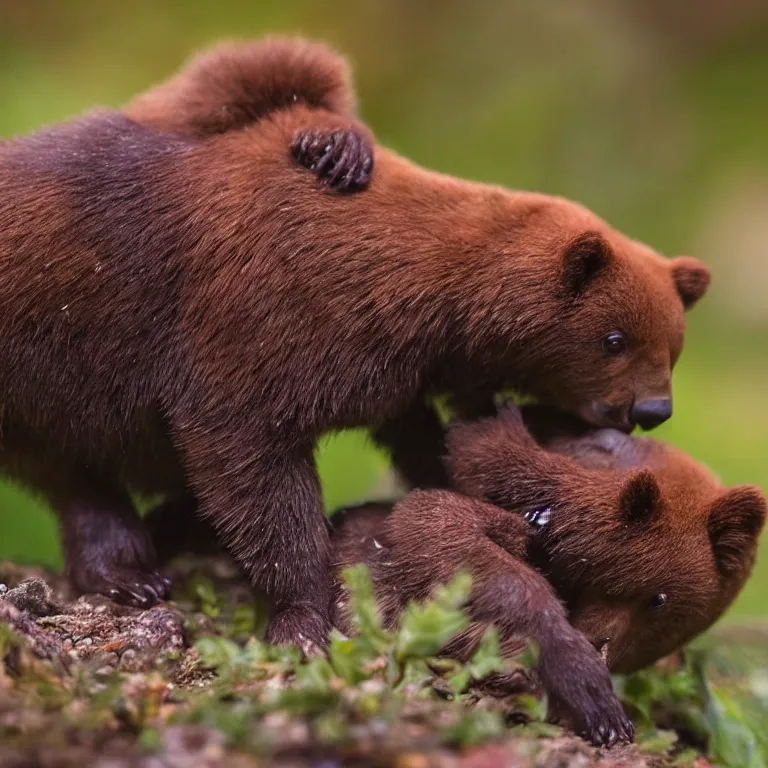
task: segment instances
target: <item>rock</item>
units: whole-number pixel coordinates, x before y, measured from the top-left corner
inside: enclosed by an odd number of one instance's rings
[[[31,616],[36,617],[48,616],[60,612],[61,608],[54,602],[53,591],[45,581],[37,577],[32,577],[22,580],[14,589],[8,589],[0,595],[0,599],[27,613]]]
[[[100,596],[83,596],[73,603],[57,604],[50,586],[39,576],[22,579],[15,587],[0,593],[0,622],[8,624],[15,632],[26,640],[34,654],[45,659],[61,657],[68,661],[78,661],[98,657],[111,666],[119,665],[127,671],[135,672],[151,668],[160,655],[182,651],[185,647],[184,630],[184,616],[174,607],[162,603],[145,610],[118,605]]]

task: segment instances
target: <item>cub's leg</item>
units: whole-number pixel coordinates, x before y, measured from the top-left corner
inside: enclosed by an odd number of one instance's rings
[[[59,516],[67,575],[73,587],[81,593],[101,593],[116,601],[141,607],[148,607],[169,595],[170,581],[158,572],[155,551],[148,531],[138,516],[127,493],[116,485],[101,479],[73,476],[71,485],[60,485],[48,488],[46,498]]]
[[[414,492],[397,504],[384,526],[389,553],[372,566],[378,592],[392,605],[398,601],[400,609],[408,599],[421,599],[458,570],[469,570],[474,580],[468,608],[473,622],[498,627],[502,648],[508,652],[519,645],[521,637],[533,640],[540,649],[536,672],[555,709],[566,712],[575,727],[594,743],[607,745],[633,739],[634,729],[612,689],[610,675],[597,650],[568,621],[564,607],[545,578],[524,562],[528,526],[521,518],[498,508],[451,492]],[[481,636],[476,624],[451,641],[444,652],[463,658],[469,657]]]
[[[528,431],[518,408],[509,402],[499,410],[498,416],[470,422],[456,422],[449,427],[446,437],[446,468],[454,486],[459,492],[487,501],[507,510],[522,513],[541,526],[548,520],[547,508],[559,499],[578,497],[583,484],[581,478],[589,478],[589,473],[568,457],[549,452],[539,446]]]
[[[329,628],[329,605],[330,587],[328,530],[323,511],[311,444],[300,446],[265,436],[260,426],[250,430],[236,419],[218,415],[215,419],[181,420],[175,429],[177,443],[185,464],[191,487],[199,501],[201,514],[213,524],[223,544],[249,577],[254,587],[265,595],[271,607],[266,639],[271,643],[295,645],[310,653],[325,645]]]
[[[338,117],[335,130],[306,129],[295,134],[291,150],[297,162],[311,170],[332,189],[341,192],[353,192],[367,187],[373,170],[373,140],[368,130],[355,122],[354,93],[347,65],[343,58],[321,45],[299,41],[276,39],[257,43],[223,44],[194,58],[177,75],[140,95],[124,108],[128,117],[150,129],[179,135],[195,141],[203,141],[219,134],[241,130],[298,105],[324,111]]]

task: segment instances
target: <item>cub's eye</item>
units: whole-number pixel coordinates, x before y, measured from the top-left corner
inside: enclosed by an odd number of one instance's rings
[[[626,341],[624,336],[621,332],[615,331],[606,335],[602,341],[602,349],[607,355],[616,356],[622,353],[626,350]]]
[[[664,593],[660,593],[651,598],[649,603],[649,607],[654,610],[658,610],[664,607],[667,603],[667,595]]]

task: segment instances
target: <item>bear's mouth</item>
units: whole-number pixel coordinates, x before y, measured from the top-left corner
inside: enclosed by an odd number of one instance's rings
[[[628,434],[632,432],[635,426],[631,420],[629,414],[629,409],[611,406],[599,401],[594,401],[587,406],[580,409],[578,415],[582,419],[595,428],[600,429],[608,428],[617,430]]]

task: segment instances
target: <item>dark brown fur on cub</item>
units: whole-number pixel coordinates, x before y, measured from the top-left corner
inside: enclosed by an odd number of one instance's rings
[[[489,623],[498,628],[503,656],[512,657],[521,654],[529,640],[535,640],[539,651],[536,673],[549,697],[550,710],[564,715],[573,727],[594,743],[607,745],[632,739],[634,730],[612,688],[609,672],[598,652],[583,635],[569,624],[564,606],[547,580],[526,562],[530,526],[523,517],[451,491],[414,491],[396,505],[372,504],[346,510],[333,518],[333,541],[336,573],[355,563],[364,562],[370,569],[385,625],[393,627],[410,600],[426,600],[437,586],[444,584],[459,571],[469,571],[474,579],[468,609],[472,620],[468,628],[449,643],[442,653],[453,658],[466,659],[473,653]],[[333,608],[335,625],[346,633],[353,631],[346,614],[346,599],[339,582]]]
[[[565,708],[592,740],[603,743],[631,736],[595,648],[600,648],[611,671],[629,672],[643,667],[679,648],[718,619],[738,593],[750,573],[766,512],[765,498],[756,487],[723,488],[708,471],[682,453],[655,440],[631,437],[615,430],[593,430],[551,409],[526,407],[526,421],[544,448],[533,440],[514,406],[507,406],[500,417],[452,427],[449,434],[448,464],[457,487],[472,497],[448,491],[415,491],[395,505],[369,505],[347,510],[333,520],[333,543],[337,570],[359,561],[369,565],[386,623],[393,625],[408,601],[426,599],[437,585],[447,582],[458,570],[468,570],[475,580],[469,608],[474,624],[445,651],[463,657],[471,652],[488,622],[497,625],[505,653],[519,653],[524,638],[534,639],[542,650],[536,671],[559,710]],[[348,631],[342,592],[335,605],[335,623]]]
[[[316,176],[297,166],[288,150],[300,135],[347,135],[351,118],[301,101],[245,125],[238,119],[220,134],[163,132],[114,111],[96,114],[0,145],[0,395],[2,399],[2,465],[5,473],[44,495],[61,516],[68,567],[76,586],[146,603],[168,588],[157,575],[150,537],[136,515],[126,490],[168,494],[174,503],[198,504],[253,581],[271,599],[270,641],[322,644],[328,628],[329,546],[312,452],[324,432],[362,424],[378,427],[391,443],[420,445],[421,455],[439,455],[443,437],[423,405],[425,396],[439,392],[465,393],[514,385],[590,417],[627,426],[633,402],[668,395],[671,369],[683,342],[683,312],[706,289],[706,268],[689,258],[667,261],[612,229],[591,212],[566,200],[466,182],[426,171],[380,148],[370,189],[358,195],[323,195]],[[600,341],[617,327],[627,336],[626,354],[608,358]]]

